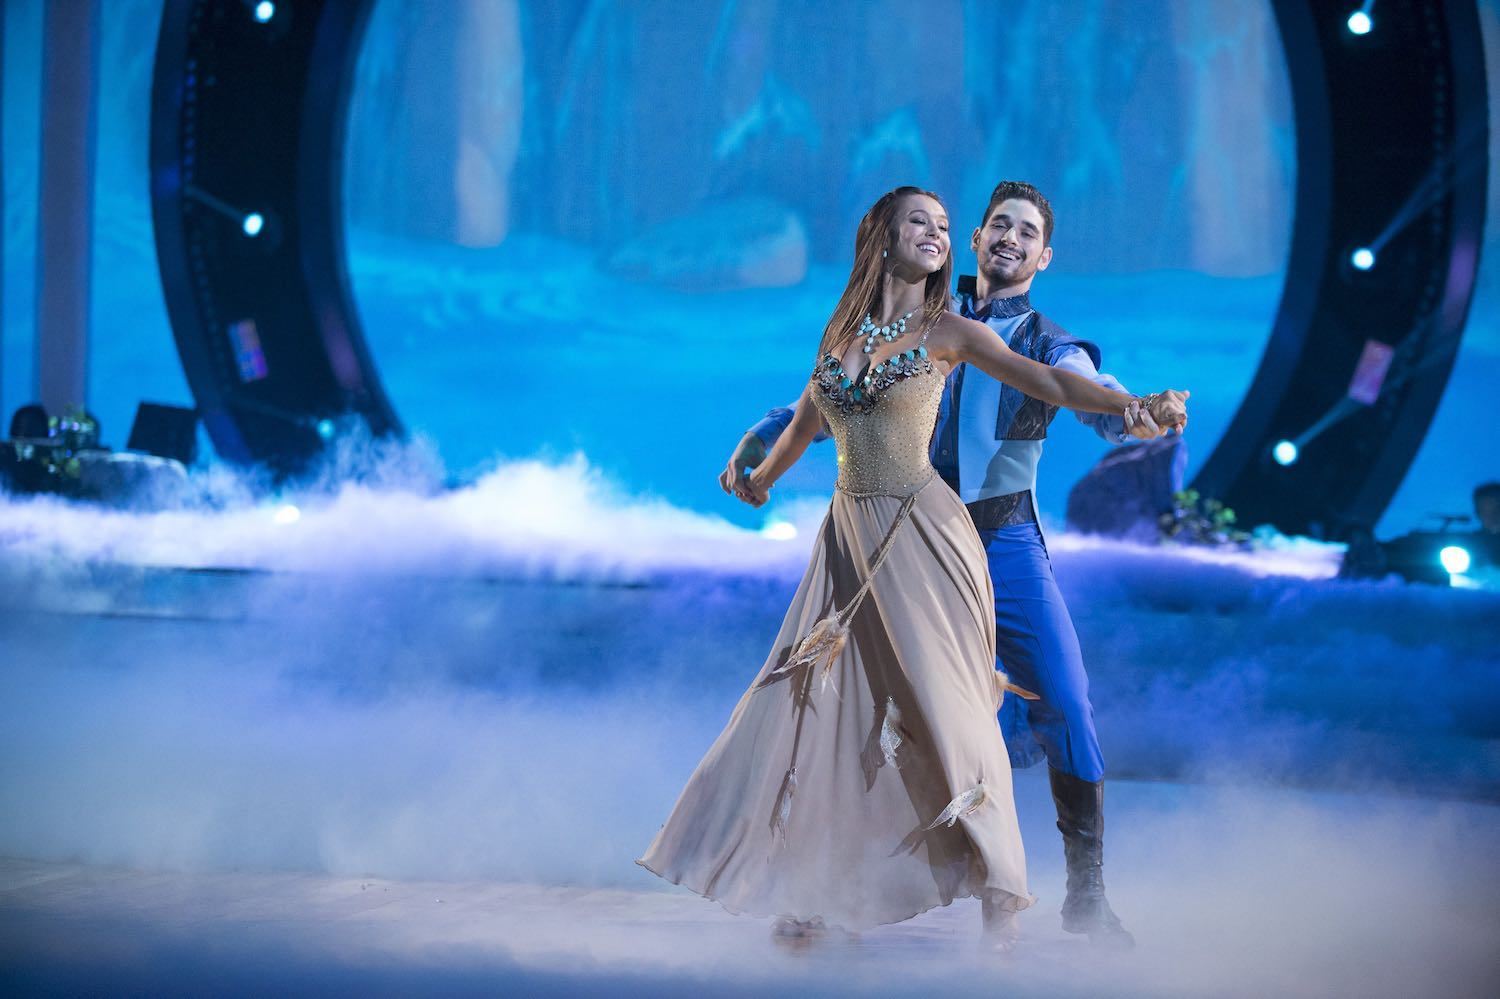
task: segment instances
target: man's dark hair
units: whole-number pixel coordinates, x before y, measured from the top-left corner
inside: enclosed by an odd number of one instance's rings
[[[1472,499],[1476,508],[1481,501],[1487,500],[1500,501],[1500,481],[1491,481],[1482,484],[1475,488]]]
[[[1054,225],[1054,213],[1049,201],[1038,189],[1029,183],[1017,181],[1002,181],[993,190],[981,224],[981,228],[987,223],[996,206],[1005,200],[1018,199],[1029,201],[1036,206],[1043,219],[1043,246],[1050,246]]]

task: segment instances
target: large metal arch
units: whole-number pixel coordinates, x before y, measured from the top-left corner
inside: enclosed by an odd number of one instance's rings
[[[1296,125],[1298,166],[1293,237],[1278,316],[1250,391],[1193,485],[1235,507],[1243,523],[1271,522],[1284,531],[1334,536],[1376,522],[1417,452],[1452,368],[1474,288],[1484,216],[1488,117],[1482,46],[1475,0],[1379,0],[1374,32],[1356,37],[1345,24],[1352,8],[1341,0],[1271,0],[1286,54]],[[329,419],[355,413],[377,434],[401,432],[363,338],[348,286],[341,209],[343,140],[350,84],[372,0],[299,0],[279,4],[271,23],[257,23],[251,3],[166,0],[157,51],[151,129],[152,204],[164,291],[184,369],[216,448],[227,459],[294,467],[319,450]],[[1347,390],[1362,351],[1370,340],[1394,347],[1394,359],[1373,405],[1351,402]],[[265,352],[265,376],[246,381],[230,326],[251,318]],[[1383,246],[1374,270],[1355,273],[1346,262],[1353,246],[1372,241],[1404,210],[1411,216]],[[1271,446],[1283,438],[1301,443],[1303,459],[1288,467],[1270,461]],[[247,239],[237,229],[237,213],[265,211],[265,238]]]
[[[1485,214],[1488,114],[1482,38],[1473,0],[1385,0],[1366,7],[1374,22],[1368,34],[1351,32],[1348,18],[1359,7],[1335,0],[1273,0],[1291,82],[1298,160],[1294,225],[1282,299],[1265,353],[1239,410],[1193,484],[1235,509],[1242,524],[1272,523],[1285,532],[1341,539],[1354,530],[1373,528],[1399,486],[1427,432],[1457,355],[1476,281]],[[1362,357],[1390,359],[1384,377],[1354,385]],[[1273,447],[1282,440],[1296,444],[1298,458],[1286,466],[1272,459]],[[1374,247],[1376,265],[1363,272],[1351,263],[1354,249]]]
[[[368,0],[283,0],[263,22],[254,3],[219,0],[168,0],[163,9],[153,80],[150,165],[152,210],[164,296],[187,380],[218,453],[229,460],[293,471],[321,449],[334,426],[351,415],[361,418],[376,436],[401,432],[361,332],[347,277],[341,199],[344,132],[353,70],[372,3]],[[252,237],[242,228],[245,217],[258,214],[262,228]]]

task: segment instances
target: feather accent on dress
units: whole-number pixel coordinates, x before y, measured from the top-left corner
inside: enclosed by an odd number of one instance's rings
[[[793,798],[797,789],[797,773],[796,768],[792,766],[786,773],[778,796],[775,810],[771,822],[773,837],[785,843],[787,824],[789,819]]]
[[[1010,682],[1006,673],[997,670],[994,674],[996,691],[995,702],[997,710],[1002,702],[1006,691],[1011,691],[1023,699],[1034,701],[1040,699],[1039,695]]]
[[[958,819],[972,813],[985,801],[986,793],[982,780],[978,784],[955,797],[946,807],[938,817],[924,828],[931,831],[941,825],[954,826]]]
[[[897,727],[901,720],[900,712],[892,699],[888,697],[880,732],[879,744],[885,765],[897,766],[897,754],[902,744],[902,739]]]
[[[845,646],[849,635],[848,626],[835,614],[819,620],[793,650],[785,661],[767,674],[758,686],[766,686],[804,668],[821,669],[823,688],[828,687],[833,664]]]

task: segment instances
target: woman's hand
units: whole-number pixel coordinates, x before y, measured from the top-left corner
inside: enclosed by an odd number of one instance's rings
[[[761,473],[759,467],[743,478],[740,485],[735,489],[735,494],[753,507],[758,508],[764,505],[769,499],[770,487]]]
[[[1160,436],[1163,432],[1141,400],[1135,398],[1126,408],[1123,415],[1125,433],[1138,440],[1150,440]]]

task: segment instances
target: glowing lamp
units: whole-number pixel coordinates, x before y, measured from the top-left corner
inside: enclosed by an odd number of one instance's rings
[[[262,232],[265,222],[264,217],[258,213],[250,213],[243,218],[242,225],[242,230],[247,237],[256,237]]]
[[[275,5],[269,0],[262,0],[253,7],[253,15],[256,21],[263,24],[269,22],[275,14]]]
[[[797,529],[791,522],[777,520],[768,523],[761,532],[764,537],[774,540],[794,540],[797,536]]]
[[[1369,14],[1362,9],[1351,14],[1347,21],[1348,30],[1355,35],[1366,35],[1373,29],[1373,21]]]
[[[1445,570],[1452,575],[1461,575],[1469,570],[1471,563],[1471,555],[1466,549],[1460,546],[1452,545],[1443,548],[1439,554],[1439,560]]]
[[[1368,271],[1374,266],[1376,258],[1374,253],[1370,248],[1360,247],[1351,254],[1351,263],[1357,269],[1363,271]]]
[[[1298,458],[1299,450],[1296,444],[1288,440],[1281,440],[1275,444],[1272,450],[1272,456],[1277,463],[1284,466],[1288,466],[1296,462]]]

